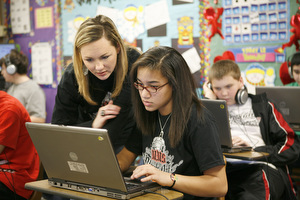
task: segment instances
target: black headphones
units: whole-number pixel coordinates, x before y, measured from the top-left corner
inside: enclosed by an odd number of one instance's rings
[[[293,67],[294,63],[292,63],[292,61],[294,57],[294,56],[298,55],[296,56],[300,56],[300,51],[296,52],[292,55],[287,58],[287,60],[288,72],[291,78],[293,79],[294,78],[293,76],[293,72],[292,65]]]
[[[17,69],[15,65],[11,63],[10,58],[10,54],[8,54],[5,58],[6,70],[8,74],[12,75],[16,73],[17,71]]]
[[[236,104],[241,104],[239,105],[245,104],[248,98],[248,93],[247,88],[244,84],[243,88],[238,90],[235,96],[235,101],[238,103]],[[211,84],[212,83],[208,83],[208,87],[212,90],[213,90]]]

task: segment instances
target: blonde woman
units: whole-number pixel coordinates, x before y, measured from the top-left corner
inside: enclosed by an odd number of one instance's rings
[[[52,118],[52,123],[56,124],[71,125],[108,129],[113,145],[116,151],[122,147],[131,129],[131,125],[134,124],[131,109],[130,86],[128,74],[132,65],[141,54],[134,49],[125,46],[120,35],[111,19],[103,15],[99,15],[94,18],[90,18],[82,23],[75,37],[73,61],[66,69],[59,84]]]

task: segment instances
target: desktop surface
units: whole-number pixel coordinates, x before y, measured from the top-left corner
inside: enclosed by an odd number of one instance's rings
[[[84,200],[108,200],[112,198],[110,198],[96,195],[86,193],[69,190],[60,188],[57,188],[50,185],[49,184],[47,179],[44,180],[36,181],[28,183],[25,184],[25,188],[31,190],[35,190],[40,192],[45,193],[51,194],[67,198],[77,199]],[[165,197],[161,196],[160,194],[165,195],[168,199],[172,200],[176,200],[183,199],[183,193],[176,191],[164,189],[160,189],[154,192],[158,193],[158,194],[150,193],[133,198],[131,199],[134,200],[150,200],[154,199],[159,200],[165,200]]]

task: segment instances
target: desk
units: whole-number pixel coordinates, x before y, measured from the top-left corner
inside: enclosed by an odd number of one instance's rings
[[[43,180],[27,183],[25,184],[25,188],[31,190],[35,190],[40,192],[45,193],[51,194],[68,198],[84,200],[111,200],[111,198],[104,197],[96,195],[80,192],[78,192],[66,189],[57,188],[49,185],[47,179],[44,180]],[[164,189],[160,189],[155,192],[165,195],[168,199],[176,200],[181,199],[183,198],[183,194],[179,192],[171,190]],[[155,199],[160,200],[164,200],[166,199],[162,196],[157,194],[149,194],[149,193],[144,195],[133,198],[131,199],[134,200],[151,200]]]
[[[226,156],[225,157],[231,158],[235,158],[247,160],[265,160],[265,158],[270,154],[263,152],[247,151],[243,151],[245,152],[231,153],[224,153],[222,154]]]

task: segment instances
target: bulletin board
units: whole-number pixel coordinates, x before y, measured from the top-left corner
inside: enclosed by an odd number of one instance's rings
[[[223,19],[223,31],[225,39],[224,40],[224,45],[251,44],[256,44],[275,43],[279,41],[287,41],[289,37],[289,31],[288,27],[289,21],[289,0],[280,0],[276,1],[272,0],[249,0],[239,0],[235,1],[231,0],[224,0],[223,3],[224,10]]]
[[[200,27],[203,20],[199,15],[200,10],[204,8],[207,1],[199,0],[152,0],[154,1],[142,0],[137,1],[131,0],[123,1],[119,0],[111,1],[86,1],[63,1],[61,14],[62,22],[63,52],[64,62],[65,66],[72,61],[73,47],[74,37],[81,23],[89,17],[94,17],[100,13],[109,17],[113,20],[126,44],[140,48],[141,51],[145,51],[151,47],[160,45],[173,47],[179,51],[186,60],[192,72],[197,80],[198,85],[202,84],[203,77],[199,70],[204,64],[203,60],[205,59],[204,53],[204,49],[207,48],[203,39],[203,29],[205,26]]]
[[[288,43],[292,34],[290,31],[291,28],[290,23],[291,17],[297,12],[299,5],[296,1],[284,0],[223,0],[219,2],[219,7],[223,7],[224,11],[222,15],[222,32],[224,39],[217,35],[212,38],[210,45],[211,65],[216,56],[222,56],[225,51],[229,51],[233,53],[236,61],[240,68],[246,85],[250,93],[255,93],[255,86],[266,86],[283,85],[279,76],[279,71],[282,63],[295,52],[295,46],[293,45],[284,49],[281,48],[283,44]],[[212,0],[209,3],[213,5]]]

